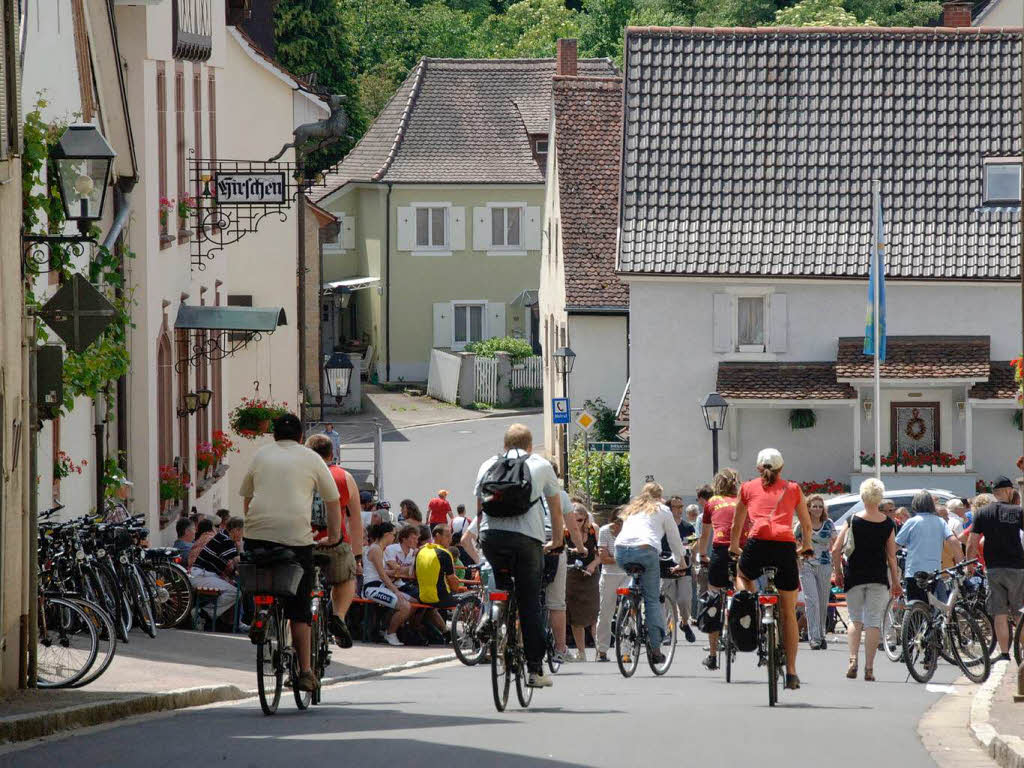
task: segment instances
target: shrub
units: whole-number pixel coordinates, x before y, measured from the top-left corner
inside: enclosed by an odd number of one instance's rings
[[[513,362],[533,356],[533,350],[530,344],[523,339],[514,337],[495,337],[479,342],[471,342],[465,346],[465,351],[473,353],[481,357],[493,358],[497,352],[508,352]]]
[[[625,453],[590,452],[588,457],[582,440],[577,440],[571,450],[569,460],[570,482],[574,490],[579,493],[587,491],[588,483],[592,503],[621,505],[629,501],[630,495],[630,455]]]
[[[591,438],[593,441],[610,442],[618,441],[619,428],[616,424],[616,412],[606,405],[601,397],[591,400],[584,401],[584,409],[596,418],[596,422],[592,428],[592,434]]]

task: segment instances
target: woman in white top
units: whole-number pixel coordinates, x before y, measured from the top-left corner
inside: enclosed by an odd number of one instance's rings
[[[633,565],[643,566],[644,570],[639,578],[644,597],[648,632],[649,652],[651,661],[657,665],[665,661],[660,649],[666,630],[660,603],[660,553],[662,536],[666,537],[676,562],[681,564],[684,560],[684,546],[669,508],[662,502],[663,490],[659,484],[651,482],[645,485],[638,496],[633,499],[621,513],[623,523],[622,528],[615,540],[615,561],[624,570]]]
[[[383,522],[369,526],[366,532],[371,545],[364,551],[363,574],[363,597],[394,611],[384,638],[389,645],[403,645],[397,636],[397,630],[405,623],[411,612],[410,602],[406,596],[401,593],[390,577],[384,562],[383,550],[394,542],[394,524]]]

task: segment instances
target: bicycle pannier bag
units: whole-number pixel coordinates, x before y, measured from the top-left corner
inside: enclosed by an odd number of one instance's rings
[[[533,502],[531,474],[527,462],[528,455],[524,454],[517,458],[513,458],[508,455],[499,456],[495,462],[487,471],[481,483],[482,507],[484,514],[498,518],[518,517],[526,514]]]
[[[696,616],[695,620],[698,630],[704,633],[719,632],[722,627],[723,603],[722,594],[718,592],[705,591],[698,597]]]
[[[747,591],[737,591],[733,596],[729,607],[728,618],[729,635],[733,644],[739,651],[748,652],[756,650],[758,641],[757,598],[755,593]]]

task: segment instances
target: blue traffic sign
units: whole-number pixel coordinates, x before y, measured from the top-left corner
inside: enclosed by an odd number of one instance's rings
[[[570,403],[568,398],[552,398],[552,412],[553,416],[552,423],[557,425],[561,424],[566,425],[570,423]]]

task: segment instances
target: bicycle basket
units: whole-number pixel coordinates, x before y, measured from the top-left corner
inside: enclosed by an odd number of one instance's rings
[[[304,568],[298,563],[294,562],[269,565],[260,565],[240,562],[237,567],[239,581],[242,591],[247,594],[273,595],[279,597],[290,597],[295,595],[304,574]]]

